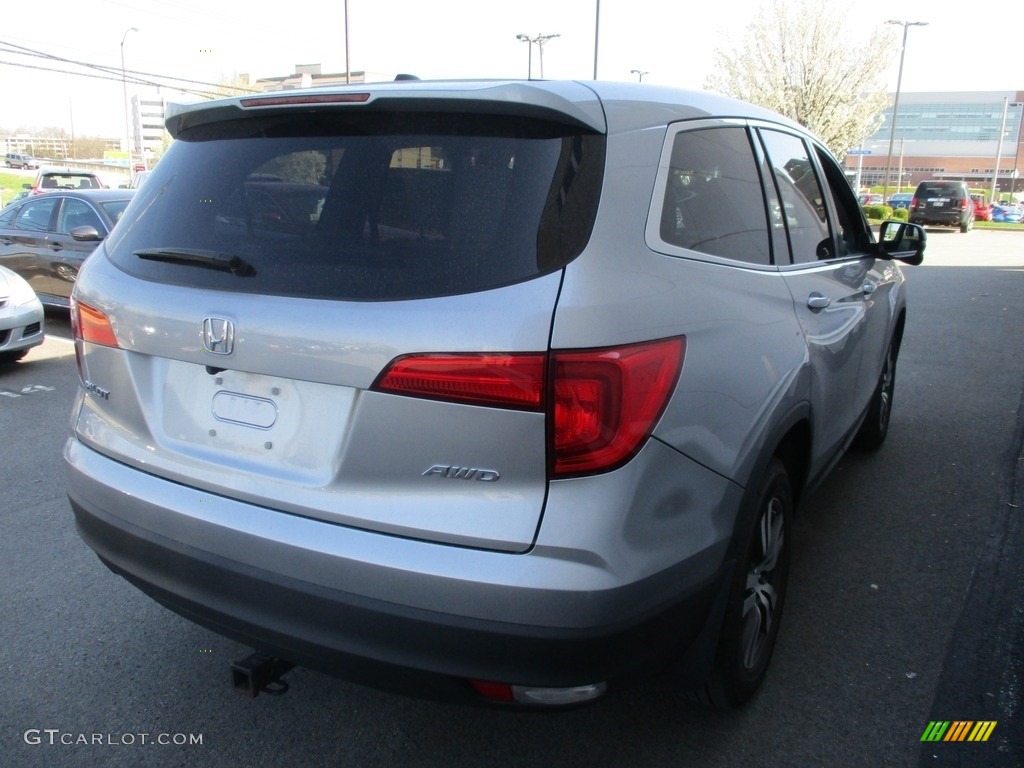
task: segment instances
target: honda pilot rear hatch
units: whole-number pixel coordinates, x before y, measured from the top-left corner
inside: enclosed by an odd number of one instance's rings
[[[77,286],[75,313],[86,393],[75,427],[80,440],[127,464],[223,497],[247,500],[279,511],[407,537],[508,551],[522,551],[532,543],[543,511],[550,468],[547,393],[548,342],[564,264],[579,255],[590,237],[603,174],[604,136],[574,113],[507,99],[486,103],[398,99],[384,112],[377,101],[336,104],[283,103],[218,108],[215,114],[171,119],[177,138]]]

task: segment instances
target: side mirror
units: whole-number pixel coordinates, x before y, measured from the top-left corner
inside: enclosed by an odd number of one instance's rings
[[[900,260],[909,265],[917,266],[923,262],[926,243],[926,234],[924,228],[918,225],[896,220],[887,220],[881,224],[876,256],[880,258]]]
[[[103,238],[92,224],[73,228],[69,233],[74,240],[81,242],[101,241]]]

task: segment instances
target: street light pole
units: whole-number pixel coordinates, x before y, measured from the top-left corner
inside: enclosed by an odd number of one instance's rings
[[[647,71],[642,71],[635,69],[631,70],[631,74],[636,74],[638,77],[638,82],[642,82],[644,75],[651,74]]]
[[[1011,192],[1011,194],[1016,195],[1016,180],[1019,175],[1020,146],[1022,142],[1022,132],[1024,132],[1024,102],[1016,102],[1011,105],[1021,110],[1018,128],[1013,170],[1012,174],[1013,178]]]
[[[1006,128],[1006,124],[1008,108],[1008,97],[1004,97],[1004,104],[997,145],[997,149],[990,196],[990,201],[995,202],[995,198],[1003,143],[1003,139]]]
[[[889,143],[885,172],[885,177],[883,181],[883,201],[887,198],[889,177],[897,122],[904,62],[908,32],[909,26],[926,26],[928,22],[913,21],[887,20],[887,24],[899,25],[903,27],[903,31],[899,69],[893,109]]]
[[[526,42],[528,45],[528,80],[532,80],[532,53],[533,41],[527,34],[517,34],[517,39],[522,42]]]
[[[345,47],[345,58],[346,80],[346,84],[351,84],[351,76],[349,50],[349,23],[348,0],[345,0],[344,5],[344,25]]]
[[[123,99],[125,119],[126,137],[126,149],[128,153],[128,168],[130,173],[131,169],[132,147],[131,135],[129,117],[129,106],[127,96],[126,73],[124,50],[125,41],[127,36],[130,32],[138,32],[139,28],[131,27],[124,32],[120,45],[121,53],[123,93]]]
[[[544,75],[543,70],[543,45],[551,39],[560,37],[559,33],[545,35],[539,34],[533,37],[525,34],[517,34],[516,38],[522,42],[527,42],[529,46],[528,61],[528,80],[532,78],[532,48],[535,43],[538,47],[539,51],[540,76],[543,80]]]
[[[904,146],[907,141],[905,137],[901,137],[900,151],[898,176],[897,181],[897,192],[902,192],[904,160]],[[913,144],[914,140],[908,140]]]
[[[596,81],[598,77],[598,55],[599,37],[600,15],[600,0],[595,0],[596,7],[595,10],[595,31],[594,54],[593,79]]]

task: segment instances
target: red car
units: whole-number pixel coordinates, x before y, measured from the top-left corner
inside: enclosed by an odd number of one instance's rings
[[[990,204],[986,202],[983,195],[971,195],[974,208],[974,216],[977,221],[992,221],[992,208]]]

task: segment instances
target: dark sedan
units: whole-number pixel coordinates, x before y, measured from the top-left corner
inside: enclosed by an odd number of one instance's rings
[[[65,308],[69,307],[71,290],[79,269],[85,259],[109,233],[134,195],[134,190],[102,190],[60,191],[29,197],[0,211],[0,263],[23,277],[32,287],[44,305]]]

